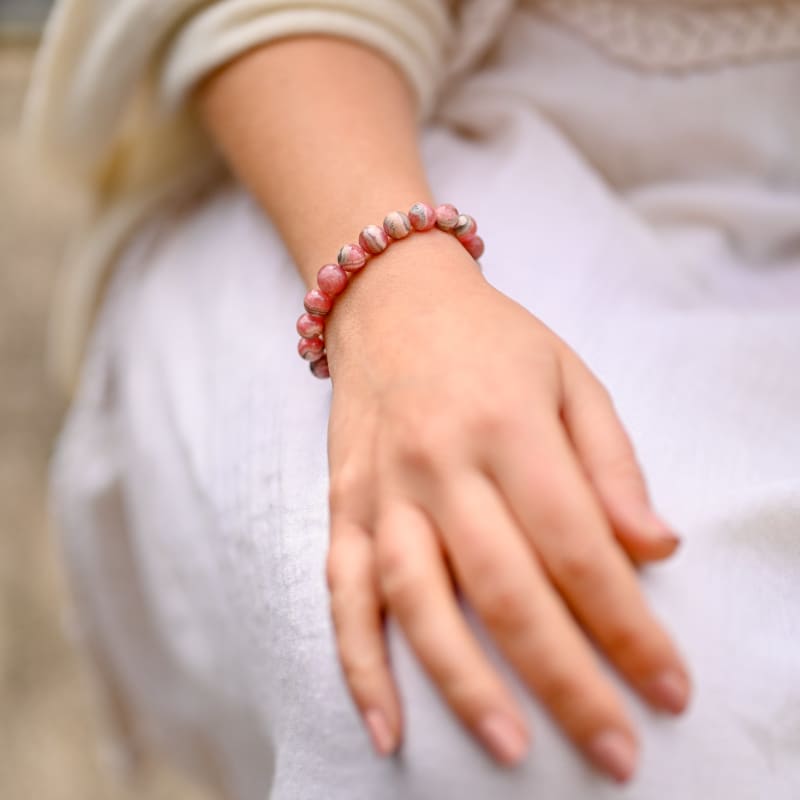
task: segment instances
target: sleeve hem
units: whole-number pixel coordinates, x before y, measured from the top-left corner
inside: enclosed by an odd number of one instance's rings
[[[244,3],[223,4],[197,17],[184,26],[169,49],[167,58],[160,71],[159,103],[164,113],[174,113],[203,78],[229,61],[252,49],[268,42],[300,35],[321,34],[343,38],[363,44],[384,55],[397,66],[406,77],[417,99],[418,119],[425,120],[434,108],[443,68],[447,20],[443,17],[437,31],[407,11],[402,28],[393,27],[385,19],[342,8],[308,7],[265,11],[260,3],[248,0]]]

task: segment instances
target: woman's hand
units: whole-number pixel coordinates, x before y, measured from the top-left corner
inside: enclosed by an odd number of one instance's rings
[[[638,560],[664,557],[676,543],[651,512],[631,449],[603,389],[565,344],[521,307],[491,288],[453,237],[434,231],[400,242],[365,269],[337,302],[326,329],[326,346],[335,387],[330,433],[332,539],[328,569],[340,652],[351,690],[382,752],[393,750],[400,736],[400,709],[386,658],[379,612],[384,601],[451,706],[503,762],[513,763],[523,754],[526,732],[518,710],[474,640],[457,605],[448,570],[511,663],[593,761],[621,779],[631,773],[636,740],[619,701],[597,667],[584,628],[635,687],[657,706],[678,711],[686,702],[689,684],[680,660],[643,603],[627,554]],[[227,161],[276,225],[308,287],[334,247],[388,210],[432,199],[420,155],[413,93],[394,64],[371,48],[335,37],[300,35],[256,48],[217,71],[197,92],[200,114]]]
[[[328,577],[340,657],[350,690],[381,753],[392,752],[400,740],[401,712],[382,632],[382,609],[393,615],[422,664],[456,714],[503,764],[519,762],[527,749],[527,727],[512,697],[481,650],[462,614],[453,581],[478,615],[503,654],[586,756],[618,781],[628,779],[636,765],[636,736],[617,693],[599,668],[590,642],[594,640],[627,681],[653,706],[676,714],[686,706],[690,689],[688,674],[672,643],[645,604],[632,562],[661,558],[672,553],[678,541],[652,512],[631,445],[602,386],[564,342],[522,307],[491,287],[453,237],[435,232],[403,241],[369,265],[340,299],[328,325],[327,344],[334,388],[329,430],[331,536]]]

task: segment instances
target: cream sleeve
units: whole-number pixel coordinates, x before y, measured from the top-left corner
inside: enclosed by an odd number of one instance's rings
[[[279,38],[310,33],[329,34],[361,42],[381,52],[401,69],[417,96],[420,117],[425,118],[433,106],[452,44],[454,21],[451,0],[198,0],[59,0],[47,26],[31,86],[25,118],[26,133],[42,152],[85,176],[111,157],[121,138],[135,138],[135,130],[130,130],[131,107],[135,105],[138,128],[165,129],[167,119],[180,113],[192,88],[215,68],[255,46]]]

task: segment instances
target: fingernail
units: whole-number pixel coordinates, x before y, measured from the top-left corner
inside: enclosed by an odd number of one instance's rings
[[[665,547],[670,547],[670,553],[675,552],[681,544],[682,540],[679,536],[671,532],[658,534],[658,540],[663,543]]]
[[[676,534],[663,520],[651,512],[648,512],[646,525],[651,537],[661,543],[672,551],[676,550],[682,542],[681,537]]]
[[[665,521],[652,512],[648,512],[647,516],[649,522],[648,526],[653,536],[657,538],[670,541],[678,544],[682,540]]]
[[[648,695],[659,707],[677,714],[685,710],[689,697],[689,687],[685,678],[675,670],[666,670],[649,681],[645,687]]]
[[[636,749],[633,743],[623,734],[614,730],[606,730],[595,737],[589,744],[587,750],[588,754],[598,768],[605,772],[618,782],[626,782],[633,774],[636,762]]]
[[[492,753],[501,763],[512,766],[520,762],[524,757],[527,751],[527,741],[525,735],[514,722],[504,715],[499,713],[491,713],[478,724],[478,732]]]
[[[374,746],[379,755],[386,756],[393,752],[396,746],[395,737],[391,730],[383,712],[377,709],[370,709],[363,715]]]

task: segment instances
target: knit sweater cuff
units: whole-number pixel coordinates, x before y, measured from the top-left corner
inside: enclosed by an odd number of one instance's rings
[[[159,91],[161,104],[168,109],[179,107],[194,87],[213,70],[250,49],[271,41],[297,35],[322,34],[345,38],[373,48],[391,60],[406,77],[416,96],[419,119],[425,119],[432,110],[445,68],[445,62],[453,30],[446,3],[427,0],[319,0],[290,3],[279,0],[228,0],[208,6],[182,25],[170,43],[159,71]]]

